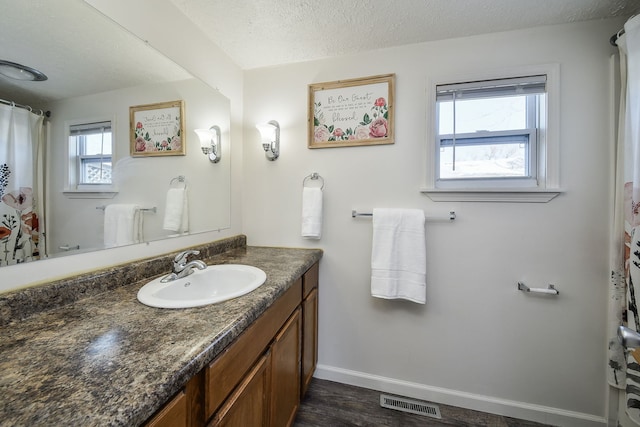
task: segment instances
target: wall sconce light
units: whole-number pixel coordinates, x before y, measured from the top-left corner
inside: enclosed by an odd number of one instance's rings
[[[278,122],[274,120],[272,120],[267,123],[255,125],[260,132],[261,136],[261,142],[267,159],[271,161],[276,160],[279,156],[280,128]]]
[[[218,163],[221,158],[221,129],[217,126],[213,126],[208,129],[194,129],[199,138],[202,151],[205,155],[208,155],[209,159],[212,163]]]

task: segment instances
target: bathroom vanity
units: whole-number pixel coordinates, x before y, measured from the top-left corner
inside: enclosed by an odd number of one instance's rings
[[[185,309],[160,309],[145,306],[136,300],[136,292],[147,281],[168,271],[174,254],[104,270],[90,275],[0,295],[0,319],[3,331],[0,342],[0,419],[11,425],[150,425],[154,426],[251,425],[287,426],[291,424],[317,362],[317,308],[318,266],[322,250],[248,247],[243,235],[198,248],[207,264],[236,263],[256,266],[267,273],[267,281],[253,292],[235,299],[204,307]]]
[[[232,343],[204,369],[189,380],[186,386],[148,422],[148,426],[187,426],[202,425],[202,420],[207,420],[208,426],[292,426],[299,403],[313,374],[317,358],[317,304],[318,264],[314,263],[305,273]]]

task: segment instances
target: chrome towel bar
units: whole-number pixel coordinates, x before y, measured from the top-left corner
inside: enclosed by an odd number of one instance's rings
[[[157,213],[157,208],[155,207],[151,207],[153,208],[141,208],[140,211],[147,212]],[[96,209],[104,211],[106,208],[105,204],[101,206],[97,206]]]
[[[531,288],[525,285],[521,282],[518,282],[517,287],[517,289],[525,292],[536,293],[551,295],[559,295],[559,291],[557,290],[553,284],[549,284],[547,288]]]
[[[455,211],[450,211],[448,217],[446,218],[425,218],[428,220],[445,220],[452,221],[456,220],[457,217]],[[352,210],[352,218],[359,217],[373,217],[373,213],[369,213],[359,212],[356,210]]]

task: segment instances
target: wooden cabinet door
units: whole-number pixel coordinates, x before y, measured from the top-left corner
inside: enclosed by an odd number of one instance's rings
[[[153,416],[143,425],[146,427],[200,427],[204,425],[202,399],[203,401],[203,374],[202,372],[193,376],[182,390],[167,403]]]
[[[302,280],[298,279],[290,289],[275,301],[271,307],[263,314],[213,361],[206,370],[205,377],[205,419],[209,419],[221,406],[243,378],[264,352],[295,309],[300,306],[301,298]]]
[[[316,287],[302,303],[302,352],[301,385],[301,398],[304,397],[310,383],[317,364],[318,346],[318,291]]]
[[[300,369],[301,351],[301,311],[299,307],[276,336],[271,348],[272,355],[271,366],[270,427],[284,427],[292,425],[300,403],[300,383],[301,373]]]
[[[257,427],[268,426],[269,415],[268,394],[269,378],[270,372],[269,372],[271,353],[269,352],[259,360],[217,413],[208,426],[223,427]]]
[[[145,427],[180,427],[187,426],[187,398],[184,390],[178,393],[171,401],[164,406],[160,412],[159,412],[145,424]]]

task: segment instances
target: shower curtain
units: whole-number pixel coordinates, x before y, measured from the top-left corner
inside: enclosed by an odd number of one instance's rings
[[[640,331],[640,317],[638,311],[640,300],[640,157],[640,15],[628,20],[624,27],[624,33],[617,41],[620,53],[620,68],[621,88],[615,172],[614,215],[612,226],[611,251],[610,263],[611,267],[610,298],[609,316],[610,322],[610,333],[609,348],[610,352],[608,378],[611,385],[625,390],[626,412],[630,419],[640,425],[640,349],[626,351],[622,348],[615,337],[615,331],[618,325],[623,324],[636,331]]]
[[[44,238],[42,214],[43,210],[43,160],[45,129],[43,116],[16,106],[0,104],[0,266],[22,263],[39,258],[43,255]]]

